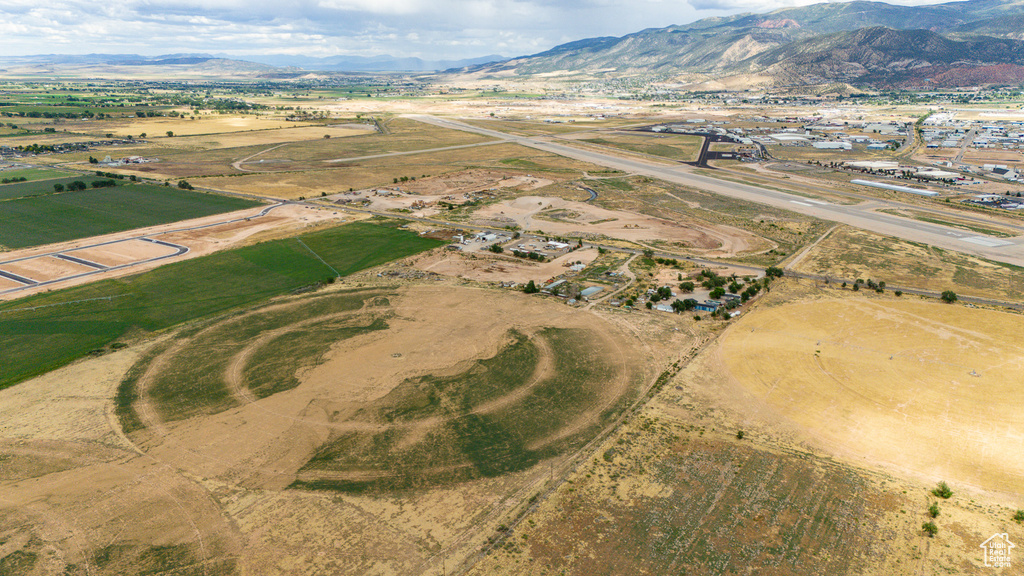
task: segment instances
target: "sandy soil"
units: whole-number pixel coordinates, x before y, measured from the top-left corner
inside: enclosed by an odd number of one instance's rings
[[[588,265],[598,257],[597,249],[585,249],[568,253],[555,259],[543,263],[507,256],[500,256],[482,252],[470,256],[461,252],[447,251],[437,251],[417,259],[412,266],[418,269],[443,275],[486,282],[514,282],[522,284],[532,280],[539,282],[567,272],[567,267],[570,263],[581,262]]]
[[[98,280],[135,274],[168,263],[196,257],[245,244],[257,238],[265,239],[323,224],[350,221],[355,218],[327,208],[311,208],[295,205],[284,205],[259,218],[243,219],[260,213],[263,207],[90,238],[14,251],[0,253],[0,260],[6,261],[28,256],[59,252],[91,260],[94,256],[97,263],[115,265],[144,260],[165,253],[168,248],[132,239],[143,236],[156,238],[188,247],[190,251],[182,256],[100,273],[59,283],[0,295],[0,299],[15,299],[46,290],[83,284]],[[50,257],[42,257],[13,264],[2,264],[1,268],[15,273],[15,268],[25,268],[27,277],[37,280],[55,279],[65,275],[91,271],[95,269]],[[190,231],[170,232],[178,229],[209,225],[237,219],[242,221]],[[85,248],[96,244],[123,241],[101,247]],[[45,273],[47,277],[36,277]]]
[[[760,240],[748,233],[734,228],[706,225],[684,224],[627,211],[605,209],[594,205],[551,197],[524,196],[484,207],[475,213],[476,222],[484,224],[518,225],[525,230],[535,230],[551,235],[570,236],[576,233],[591,237],[603,236],[641,243],[655,240],[682,244],[715,256],[734,255],[761,244]]]
[[[93,271],[91,267],[50,256],[40,257],[1,265],[0,269],[37,281],[46,281],[82,273]]]
[[[1024,357],[1010,335],[1020,333],[1024,322],[1014,314],[910,300],[847,298],[792,303],[750,312],[728,330],[721,344],[723,361],[744,389],[830,449],[925,479],[944,479],[987,489],[1019,494],[1024,464],[1016,455],[1024,452],[1023,419],[1018,408],[1024,400],[1018,383],[1024,378]]]
[[[67,254],[106,266],[115,266],[157,257],[175,252],[175,249],[145,241],[132,239],[117,243],[67,252]]]

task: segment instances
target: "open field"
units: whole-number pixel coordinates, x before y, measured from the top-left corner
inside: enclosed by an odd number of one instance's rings
[[[143,184],[137,184],[53,194],[4,202],[0,217],[0,247],[19,248],[65,241],[243,209],[258,204],[248,200]],[[54,227],[54,222],[61,222],[61,227]]]
[[[661,415],[641,418],[605,447],[601,455],[585,465],[525,522],[506,535],[493,554],[468,572],[473,575],[612,574],[662,575],[667,574],[719,575],[748,573],[788,575],[862,573],[873,555],[891,552],[888,544],[874,536],[887,528],[886,515],[899,499],[883,494],[866,479],[827,460],[780,453],[705,434]]]
[[[476,168],[506,171],[509,175],[525,173],[550,179],[561,179],[577,177],[585,171],[604,173],[604,168],[511,144],[500,144],[472,148],[370,159],[351,163],[338,164],[324,170],[324,163],[317,163],[316,170],[282,173],[263,173],[232,177],[206,178],[201,181],[204,186],[225,191],[245,191],[280,198],[314,197],[322,193],[336,194],[352,188],[358,190],[372,187],[393,185],[393,179],[405,177],[421,179]]]
[[[61,170],[57,170],[42,168],[15,168],[13,169],[5,169],[0,172],[0,178],[4,179],[25,178],[29,181],[46,180],[58,178],[62,178],[75,175],[73,173]]]
[[[422,288],[403,294],[389,291],[347,292],[306,300],[301,307],[280,305],[242,315],[177,339],[175,346],[134,370],[140,377],[127,380],[121,397],[139,397],[138,403],[124,406],[123,419],[156,435],[198,431],[214,424],[194,423],[181,428],[174,422],[222,414],[233,421],[251,420],[233,408],[286,417],[297,408],[304,414],[305,461],[285,446],[271,449],[300,467],[260,481],[272,485],[360,492],[399,489],[497,476],[526,469],[569,448],[580,434],[592,435],[623,409],[630,388],[636,385],[633,363],[612,340],[594,329],[593,317],[540,305],[508,327],[496,319],[483,323],[480,314],[492,315],[492,310],[452,314],[451,305],[475,309],[480,292],[457,291],[453,299],[446,289]],[[447,353],[439,353],[430,334],[438,330],[446,334]],[[485,299],[509,302],[525,297],[491,295]],[[181,451],[184,438],[167,443],[166,450]],[[308,440],[318,437],[321,445],[308,453]],[[538,325],[541,309],[546,309],[552,318]],[[265,461],[260,468],[279,466]]]
[[[371,123],[339,123],[294,128],[286,126],[278,129],[265,129],[247,132],[226,132],[193,136],[174,137],[173,148],[202,150],[216,148],[230,148],[279,144],[302,141],[321,140],[328,138],[341,138],[364,135],[375,132],[375,126]]]
[[[937,291],[952,290],[959,294],[986,297],[1002,300],[1019,300],[1024,297],[1024,278],[1019,267],[991,261],[959,253],[842,226],[807,254],[797,267],[798,271],[850,279],[871,279],[893,285],[911,286]]]
[[[166,117],[95,120],[69,122],[64,125],[69,132],[74,131],[89,133],[111,133],[118,137],[131,136],[137,137],[142,133],[146,133],[148,138],[166,138],[166,131],[172,131],[175,136],[187,136],[241,132],[301,127],[311,125],[303,122],[288,122],[281,118],[270,117],[223,115],[213,115],[205,114],[193,119],[184,116],[179,118]]]
[[[157,341],[155,347],[131,347],[0,392],[0,416],[19,444],[0,443],[6,464],[1,478],[0,533],[32,536],[7,540],[24,573],[32,569],[73,574],[134,574],[202,568],[204,574],[433,573],[473,555],[499,521],[546,484],[551,467],[592,436],[633,397],[651,372],[626,351],[644,347],[626,328],[595,316],[524,295],[438,285],[333,291],[289,298]],[[179,385],[194,381],[175,358],[201,358],[208,366],[203,385],[220,379],[232,407],[215,407],[213,388],[202,388],[187,405],[169,400]],[[137,383],[137,400],[119,395],[119,405],[137,407],[140,424],[123,436],[106,414],[108,395],[127,371],[120,388]],[[73,398],[58,392],[65,382],[85,379]],[[217,333],[231,336],[204,356],[205,343]],[[370,438],[361,451],[337,453],[337,447]],[[418,467],[431,454],[438,467]],[[28,502],[43,513],[24,515]],[[434,344],[441,338],[449,345],[442,351]],[[49,533],[59,525],[65,538]],[[117,533],[126,522],[133,531]]]
[[[495,225],[515,225],[523,229],[563,237],[578,237],[589,239],[612,238],[641,243],[656,241],[704,254],[719,256],[731,256],[763,247],[762,239],[740,230],[706,225],[691,221],[681,222],[623,211],[609,210],[586,203],[566,201],[559,198],[536,196],[522,196],[512,200],[508,200],[489,205],[473,212],[474,222]]]
[[[5,352],[5,361],[0,368],[0,388],[65,364],[93,350],[101,349],[120,338],[130,338],[139,331],[157,331],[185,322],[258,302],[335,276],[310,250],[314,251],[342,275],[438,246],[440,242],[419,237],[413,233],[370,224],[356,223],[299,236],[305,247],[295,238],[277,240],[167,265],[152,271],[123,279],[103,281],[26,298],[0,306],[0,341]]]
[[[450,130],[406,119],[399,118],[382,122],[388,133],[368,132],[362,128],[319,126],[247,133],[213,134],[188,138],[157,138],[145,147],[123,152],[149,157],[157,157],[161,161],[122,168],[150,176],[175,177],[217,176],[247,172],[287,172],[301,170],[320,170],[330,167],[325,161],[342,158],[411,151],[484,142],[489,138],[456,130]],[[323,134],[331,134],[335,129],[341,137],[325,139]],[[248,158],[247,162],[235,165]]]
[[[618,133],[601,133],[601,134],[585,137],[573,138],[578,141],[618,148],[624,150],[662,157],[679,161],[696,161],[701,145],[702,138],[698,136],[682,135],[637,135]]]
[[[767,206],[747,203],[704,191],[636,176],[627,178],[590,179],[584,183],[598,192],[598,198],[592,203],[606,209],[634,212],[650,217],[667,220],[686,226],[693,226],[699,230],[716,230],[735,237],[749,245],[745,250],[737,250],[733,258],[741,261],[768,265],[773,264],[785,255],[793,252],[828,228],[826,223],[807,216]],[[687,251],[687,247],[662,239],[649,242],[652,247],[672,252]]]
[[[91,174],[71,175],[66,172],[44,169],[45,172],[62,175],[51,179],[30,180],[26,182],[12,183],[0,186],[0,200],[7,200],[51,194],[55,193],[54,185],[59,184],[65,187],[71,182],[80,181],[89,184],[94,181],[108,179]],[[125,183],[119,181],[119,186]]]
[[[826,298],[782,304],[747,314],[726,333],[721,345],[724,364],[746,392],[806,432],[814,441],[840,454],[860,459],[922,479],[947,480],[1009,494],[1018,493],[1024,465],[1018,456],[1024,448],[1018,431],[1024,420],[1017,408],[1024,399],[1018,383],[1024,376],[1024,359],[1012,337],[1024,327],[1020,315],[919,301],[890,298]]]
[[[939,215],[918,210],[890,209],[882,209],[881,212],[912,218],[916,220],[938,224],[998,238],[1006,238],[1018,236],[1020,231],[1000,227],[996,221],[989,224],[982,224],[960,219],[953,215]]]
[[[418,269],[447,276],[494,283],[503,282],[513,282],[524,284],[529,281],[542,282],[550,278],[566,273],[566,267],[577,262],[588,265],[599,257],[597,249],[584,249],[571,252],[542,263],[512,256],[500,256],[484,251],[471,255],[448,251],[432,253],[416,258],[413,264]]]

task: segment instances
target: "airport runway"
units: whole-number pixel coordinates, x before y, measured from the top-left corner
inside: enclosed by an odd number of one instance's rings
[[[743,200],[772,206],[882,234],[1024,267],[1024,236],[1000,238],[978,234],[951,227],[876,212],[877,208],[888,207],[884,201],[870,201],[855,205],[839,205],[751,185],[720,180],[691,172],[687,167],[659,164],[563,145],[537,137],[518,136],[473,126],[453,120],[424,115],[410,115],[414,119],[446,128],[473,132],[555,154],[627,172],[651,177]]]

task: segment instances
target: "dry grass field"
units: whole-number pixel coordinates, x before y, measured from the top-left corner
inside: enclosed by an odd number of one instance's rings
[[[172,131],[175,136],[188,136],[256,131],[292,128],[311,125],[310,123],[290,122],[278,117],[219,114],[214,115],[206,114],[190,119],[188,116],[120,119],[90,120],[86,121],[68,122],[66,126],[69,131],[79,131],[96,134],[111,133],[118,137],[131,136],[137,137],[142,133],[146,133],[148,138],[165,138],[167,131]]]
[[[1024,437],[1019,433],[1024,421],[1018,408],[1024,400],[1024,393],[1017,384],[1024,378],[1024,358],[1012,335],[1024,330],[1024,319],[1016,314],[946,305],[926,301],[853,297],[794,302],[755,311],[730,328],[722,342],[723,363],[747,392],[839,454],[851,455],[922,478],[945,479],[993,491],[1018,492],[1024,475]]]
[[[576,178],[586,171],[603,172],[604,168],[511,144],[498,144],[463,149],[377,158],[348,163],[331,164],[318,163],[305,170],[292,172],[248,174],[243,176],[205,178],[201,181],[204,186],[220,190],[248,192],[281,198],[314,197],[322,193],[335,194],[349,190],[392,185],[395,178],[412,177],[419,179],[451,174],[472,168],[484,168],[506,171],[509,175],[530,174],[556,179]]]
[[[0,408],[6,439],[0,446],[0,552],[16,569],[4,574],[210,574],[435,573],[472,555],[495,528],[546,484],[552,466],[558,466],[626,409],[653,374],[640,360],[656,342],[644,342],[616,322],[520,294],[436,285],[339,291],[283,299],[268,306],[187,328],[167,338],[71,366],[1,392]],[[69,382],[82,382],[71,396],[57,392]]]
[[[952,290],[959,294],[1007,300],[1019,300],[1024,297],[1024,280],[1018,267],[985,260],[975,257],[842,226],[812,250],[798,266],[799,271],[850,279],[871,279],[893,285],[904,285],[937,291]]]
[[[1024,533],[1010,518],[1021,504],[1020,419],[1013,396],[1024,362],[1008,335],[1019,331],[1022,320],[1016,315],[885,297],[846,296],[790,281],[777,283],[756,309],[731,322],[721,338],[698,351],[640,412],[609,438],[522,522],[495,534],[495,542],[468,573],[475,575],[552,574],[835,575],[988,574],[979,545],[994,533],[1007,532],[1015,543]],[[951,499],[938,499],[930,493],[940,479],[954,487]],[[930,539],[920,526],[934,520],[940,531]],[[982,366],[974,377],[960,364]],[[937,501],[939,513],[933,520],[927,508]],[[1007,400],[994,406],[993,395]]]

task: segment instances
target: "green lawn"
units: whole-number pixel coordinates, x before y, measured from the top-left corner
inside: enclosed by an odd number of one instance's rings
[[[249,200],[144,184],[137,184],[23,198],[4,202],[0,206],[0,246],[14,249],[66,241],[228,212],[260,205]]]
[[[334,274],[294,238],[272,241],[167,265],[136,276],[103,281],[0,304],[0,347],[4,359],[0,364],[0,389],[36,375],[55,369],[128,335],[164,329],[178,324],[254,304],[330,277]],[[299,237],[314,251],[341,274],[345,275],[442,245],[440,241],[421,238],[415,233],[368,223],[353,223]],[[111,298],[76,303],[90,298]],[[33,310],[26,308],[53,305]]]

